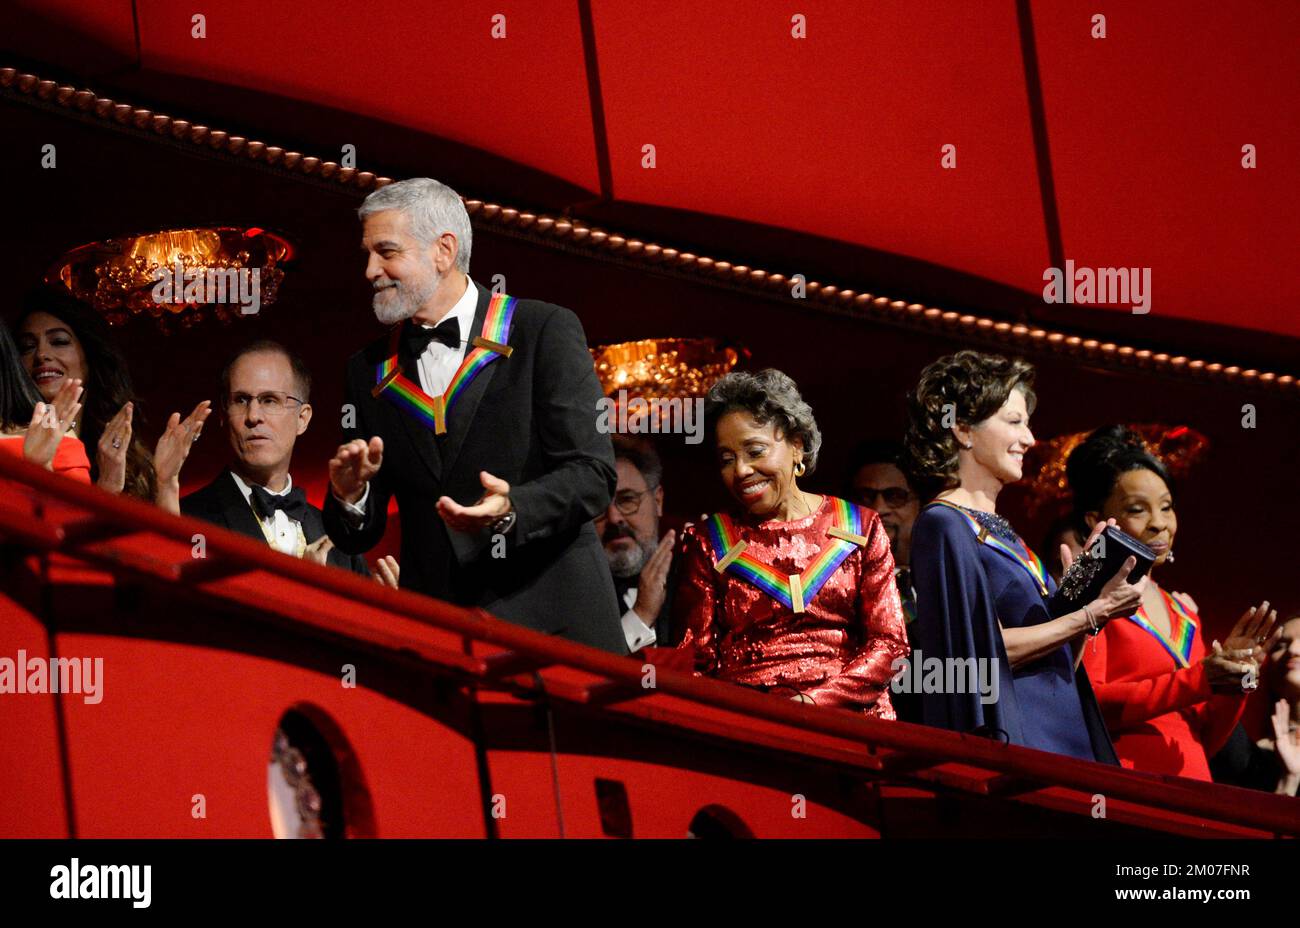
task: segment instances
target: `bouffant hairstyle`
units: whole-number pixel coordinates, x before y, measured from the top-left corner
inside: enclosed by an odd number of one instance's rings
[[[805,474],[810,474],[815,470],[822,439],[811,408],[802,398],[794,381],[780,370],[766,369],[757,373],[732,372],[725,375],[708,391],[705,414],[708,434],[715,440],[717,424],[725,414],[736,411],[747,412],[760,425],[774,424],[779,435],[792,442],[798,437],[802,443]]]
[[[916,488],[927,498],[958,485],[958,443],[952,431],[952,425],[973,426],[996,414],[1014,390],[1019,389],[1024,394],[1027,408],[1032,413],[1037,401],[1033,390],[1034,368],[1026,361],[967,350],[937,359],[923,370],[916,388],[908,397],[909,422],[905,438],[905,470]]]
[[[1143,439],[1131,429],[1122,425],[1110,425],[1096,429],[1070,453],[1066,465],[1066,476],[1073,497],[1071,518],[1074,528],[1085,538],[1089,532],[1085,519],[1087,512],[1101,512],[1121,474],[1140,469],[1147,469],[1159,476],[1173,494],[1173,481],[1165,464],[1149,451]]]

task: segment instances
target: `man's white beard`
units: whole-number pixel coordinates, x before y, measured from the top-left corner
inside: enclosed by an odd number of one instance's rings
[[[613,554],[606,552],[612,574],[616,577],[626,579],[639,576],[645,564],[654,551],[654,545],[647,549],[638,539],[635,547],[624,548]]]
[[[423,285],[413,285],[397,281],[389,288],[375,292],[372,303],[376,317],[382,324],[389,325],[409,319],[417,313],[422,305],[432,297],[438,287],[438,279],[435,273]],[[382,294],[391,292],[391,296],[385,298]]]

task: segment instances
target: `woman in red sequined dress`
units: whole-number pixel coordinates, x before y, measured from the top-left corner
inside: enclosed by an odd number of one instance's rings
[[[811,411],[789,377],[776,370],[725,375],[709,392],[708,421],[723,484],[734,500],[733,512],[717,514],[684,532],[680,583],[674,602],[675,626],[685,630],[679,647],[693,650],[698,670],[709,675],[816,705],[848,709],[878,718],[895,719],[888,690],[897,662],[909,653],[889,540],[875,512],[837,498],[801,491],[797,479],[813,471],[822,439]]]

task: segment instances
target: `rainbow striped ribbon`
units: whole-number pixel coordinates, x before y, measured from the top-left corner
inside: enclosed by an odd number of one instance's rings
[[[1197,626],[1196,621],[1180,602],[1167,594],[1163,589],[1158,589],[1171,618],[1171,626],[1175,615],[1178,619],[1178,627],[1170,630],[1175,633],[1173,639],[1167,637],[1151,623],[1144,607],[1140,607],[1137,613],[1128,618],[1155,638],[1182,669],[1190,666],[1190,656]]]
[[[944,500],[934,500],[932,503],[947,506],[960,514],[968,521],[980,542],[988,545],[1018,563],[1033,579],[1041,594],[1045,598],[1049,596],[1049,588],[1047,582],[1048,574],[1043,564],[1036,554],[1018,539],[1020,550],[989,533],[972,515],[959,506]]]
[[[737,530],[729,517],[720,512],[706,521],[705,529],[713,550],[716,570],[729,573],[757,587],[796,613],[801,613],[848,556],[859,546],[865,546],[867,540],[861,535],[863,522],[860,507],[833,496],[834,526],[827,532],[834,539],[822,548],[801,574],[787,574],[761,561],[746,551],[746,543],[738,537]]]
[[[408,413],[440,435],[445,433],[447,412],[484,368],[499,357],[509,357],[514,349],[507,345],[517,300],[505,294],[496,294],[490,298],[481,334],[472,340],[473,347],[466,355],[443,394],[435,397],[424,393],[416,380],[406,377],[399,364],[398,355],[401,326],[394,326],[390,342],[391,355],[377,367],[376,385],[371,391],[374,396],[384,395],[400,409]]]

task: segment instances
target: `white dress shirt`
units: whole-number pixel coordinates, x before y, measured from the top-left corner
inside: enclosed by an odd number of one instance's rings
[[[276,510],[271,518],[263,518],[252,503],[252,489],[240,476],[232,471],[231,474],[245,500],[262,526],[264,532],[271,540],[270,545],[283,553],[297,556],[301,527],[299,522],[288,517],[283,510]],[[265,487],[261,488],[273,496],[286,496],[292,489],[292,480],[287,475],[285,488],[280,491],[273,491]]]
[[[451,309],[438,320],[439,324],[450,318],[455,318],[459,325],[461,341],[459,346],[453,349],[438,341],[432,341],[416,361],[418,377],[421,389],[427,394],[435,397],[444,393],[465,357],[478,302],[478,290],[473,281],[467,277],[465,291]],[[351,522],[356,523],[364,517],[369,494],[368,483],[362,496],[355,504],[340,500],[346,513],[352,517]],[[419,323],[415,324],[430,330],[435,327]]]
[[[634,653],[645,647],[656,644],[656,633],[654,629],[646,625],[634,608],[637,597],[637,588],[631,586],[623,595],[624,603],[628,607],[621,620],[626,641],[630,652]]]
[[[455,318],[459,324],[460,336],[460,345],[453,349],[438,341],[431,341],[417,361],[418,377],[422,390],[431,396],[438,396],[444,393],[464,358],[471,335],[470,331],[476,311],[478,294],[476,286],[467,278],[465,291],[451,310],[438,320],[439,324],[450,318]],[[417,323],[421,328],[430,329],[435,327]]]

